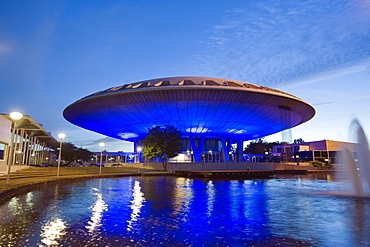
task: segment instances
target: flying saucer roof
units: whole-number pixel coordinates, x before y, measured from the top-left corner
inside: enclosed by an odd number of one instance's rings
[[[144,137],[149,129],[155,126],[173,125],[180,129],[184,136],[193,135],[233,137],[248,140],[266,136],[300,124],[314,117],[315,111],[311,105],[292,95],[270,88],[232,80],[203,77],[170,77],[143,81],[110,88],[85,97],[68,106],[64,111],[64,117],[70,122],[86,129],[115,138],[127,140],[136,140]]]

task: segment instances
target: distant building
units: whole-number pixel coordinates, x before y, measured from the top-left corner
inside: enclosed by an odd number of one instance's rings
[[[99,165],[101,160],[104,165],[109,167],[110,166],[118,166],[122,163],[133,163],[138,161],[138,153],[132,152],[94,152],[94,156],[91,159],[91,164],[94,165]]]
[[[292,95],[270,88],[232,80],[203,77],[171,77],[143,81],[110,88],[85,97],[68,106],[64,111],[63,115],[69,122],[86,129],[114,138],[134,142],[137,149],[140,145],[140,140],[146,136],[149,129],[158,126],[172,125],[178,128],[183,134],[183,153],[176,158],[185,162],[241,162],[243,158],[243,142],[273,134],[294,127],[311,119],[315,115],[315,110],[311,105]]]
[[[301,162],[318,161],[327,162],[331,164],[338,164],[340,157],[340,153],[345,147],[355,155],[356,151],[356,143],[343,142],[326,140],[322,140],[320,141],[309,142],[301,143],[295,143],[291,144],[279,145],[273,147],[273,154],[281,156],[281,162]]]

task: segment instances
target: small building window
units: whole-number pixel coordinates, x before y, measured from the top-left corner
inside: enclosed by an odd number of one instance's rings
[[[5,151],[6,147],[6,144],[0,143],[0,160],[4,160]]]

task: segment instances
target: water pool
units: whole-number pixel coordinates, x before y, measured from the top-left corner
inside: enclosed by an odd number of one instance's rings
[[[288,178],[261,180],[233,180],[217,181],[170,177],[125,177],[87,180],[71,183],[48,186],[14,197],[0,205],[0,246],[370,246],[370,200],[365,198],[322,196],[312,192],[326,190],[338,190],[342,184],[323,179]]]

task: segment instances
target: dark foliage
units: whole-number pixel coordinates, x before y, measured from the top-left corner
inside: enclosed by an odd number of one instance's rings
[[[67,142],[62,144],[62,152],[61,154],[62,158],[66,163],[63,164],[66,165],[67,165],[73,162],[77,162],[79,160],[84,161],[88,161],[93,157],[93,153],[86,149],[76,147],[74,144]],[[59,150],[56,150],[56,155],[59,155]]]
[[[176,157],[181,151],[182,146],[181,139],[181,133],[176,127],[172,126],[160,127],[162,126],[157,126],[151,129],[150,128],[148,135],[142,140],[143,150],[143,156],[144,156],[150,159],[158,158],[162,161],[164,170],[168,169],[167,168],[167,162],[169,158]]]

